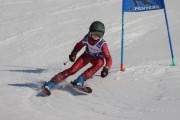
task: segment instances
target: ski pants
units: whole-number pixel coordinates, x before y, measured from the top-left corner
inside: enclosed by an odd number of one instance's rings
[[[59,83],[71,75],[75,74],[77,72],[82,68],[88,64],[89,63],[93,64],[92,65],[92,66],[83,72],[82,74],[85,79],[86,80],[92,77],[104,64],[104,59],[102,58],[98,58],[100,57],[93,58],[88,55],[86,55],[88,54],[84,52],[75,62],[70,68],[63,71],[54,76],[51,80],[56,81],[54,82]]]

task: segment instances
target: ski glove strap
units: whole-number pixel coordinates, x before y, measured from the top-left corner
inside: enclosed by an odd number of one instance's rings
[[[72,62],[74,62],[76,58],[77,52],[74,51],[73,50],[69,56],[69,60]]]
[[[101,72],[101,77],[103,78],[107,76],[108,74],[109,69],[104,66],[102,71]]]

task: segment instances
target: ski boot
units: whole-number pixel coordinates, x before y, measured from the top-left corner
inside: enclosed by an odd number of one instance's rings
[[[72,84],[78,86],[83,87],[85,79],[81,74],[77,79],[71,82]]]
[[[48,81],[50,82],[45,82],[45,83],[43,87],[43,91],[46,95],[50,96],[48,95],[52,95],[51,94],[50,90],[55,86],[58,84],[54,81],[52,80]]]
[[[86,81],[86,80],[81,74],[76,80],[72,81],[71,82],[72,87],[77,89],[78,91],[79,93],[79,91],[84,93],[87,94],[92,93],[92,89],[90,87],[84,86],[84,81]]]

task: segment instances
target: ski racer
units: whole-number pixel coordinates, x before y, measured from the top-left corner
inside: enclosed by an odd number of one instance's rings
[[[99,69],[103,67],[102,71],[101,72],[101,77],[103,78],[107,76],[108,74],[109,69],[110,69],[112,64],[112,60],[111,55],[109,51],[108,46],[104,39],[103,40],[103,36],[105,32],[105,27],[103,23],[99,21],[95,21],[90,25],[88,34],[86,34],[84,38],[76,44],[74,48],[69,56],[69,60],[74,63],[71,67],[59,73],[53,77],[50,81],[46,82],[43,88],[43,92],[46,94],[49,94],[51,89],[56,85],[63,81],[64,80],[71,75],[75,74],[75,73],[81,69],[89,63],[90,63],[93,65],[86,70],[73,81],[71,82],[75,85],[79,86],[83,86],[85,81],[93,77],[93,76]],[[84,52],[83,52],[80,56],[76,61],[76,57],[77,53],[84,47],[86,47]],[[104,61],[105,59],[105,63]]]

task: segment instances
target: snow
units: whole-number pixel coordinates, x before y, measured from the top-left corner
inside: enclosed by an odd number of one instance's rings
[[[125,72],[120,72],[121,22],[122,0],[80,0],[76,1],[72,0],[1,0],[0,3],[0,79],[0,120],[7,120],[78,120],[96,120],[180,120],[180,79],[180,69],[179,65],[180,59],[180,43],[179,39],[180,23],[180,15],[179,11],[178,0],[165,0],[166,4],[169,23],[173,46],[175,57],[176,66],[171,66],[171,56],[169,48],[167,32],[164,17],[163,10],[135,13],[125,13]],[[61,84],[53,91],[51,97],[37,97],[36,95],[44,81],[48,81],[56,74],[65,69],[69,68],[73,64],[69,62],[66,66],[62,64],[68,60],[68,56],[74,46],[88,31],[89,25],[96,20],[104,21],[106,28],[106,33],[104,38],[107,42],[113,58],[113,64],[108,77],[102,78],[95,76],[86,83],[93,89],[93,93],[88,95],[79,94],[66,84],[71,81],[84,71],[88,66],[84,68]],[[96,75],[100,74],[99,70]],[[82,53],[83,49],[78,55]]]

